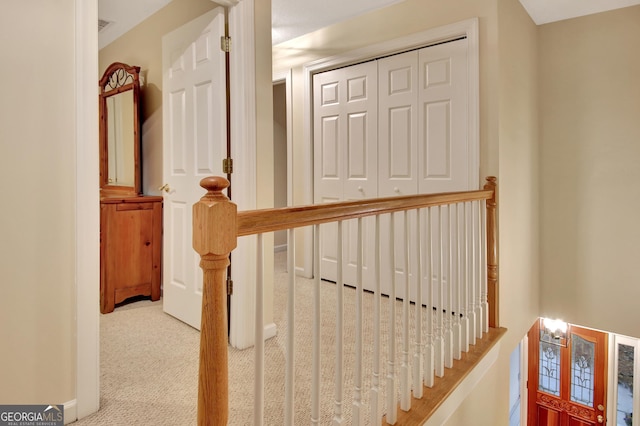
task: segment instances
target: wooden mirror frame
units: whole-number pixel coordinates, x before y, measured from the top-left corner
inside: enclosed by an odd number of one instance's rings
[[[140,92],[140,82],[139,77],[140,67],[127,65],[116,61],[107,68],[99,82],[100,89],[99,98],[99,107],[100,121],[99,136],[100,168],[100,183],[101,197],[136,196],[141,195],[140,147],[141,143],[140,132],[140,106],[139,102]],[[133,153],[134,181],[133,186],[122,186],[109,184],[108,122],[107,98],[131,90],[133,93],[133,134],[134,140]]]

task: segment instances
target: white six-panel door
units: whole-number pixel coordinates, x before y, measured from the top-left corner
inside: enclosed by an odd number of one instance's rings
[[[202,274],[199,264],[199,257],[192,248],[192,206],[204,193],[198,182],[205,176],[222,175],[222,158],[226,156],[226,122],[225,59],[220,47],[220,37],[224,35],[224,8],[216,8],[166,35],[162,39],[163,59],[163,179],[167,186],[164,194],[163,279],[163,304],[165,312],[200,330],[202,295]]]
[[[473,189],[468,176],[477,170],[469,170],[467,59],[467,39],[462,39],[391,56],[366,63],[314,74],[314,184],[315,202],[340,201],[361,198],[381,197]],[[347,109],[348,97],[340,98],[338,89],[367,69],[367,81],[376,81],[377,91],[370,87],[366,111],[368,130],[369,134],[366,155],[358,156],[358,150],[350,149],[352,135],[346,133],[348,118],[359,111],[357,108]],[[321,274],[323,278],[335,281],[335,230],[327,230],[323,235]],[[399,214],[395,221],[397,266],[395,273],[399,284],[404,280],[403,261],[406,249],[403,245],[404,219]],[[391,271],[382,269],[383,292],[389,295]],[[357,163],[360,170],[368,170],[367,179],[356,179],[349,166]],[[373,291],[373,282],[365,271],[364,287]],[[345,273],[345,283],[355,284],[355,273]],[[382,256],[390,257],[389,244],[382,242]],[[388,230],[391,223],[389,217],[382,221],[383,230]],[[404,297],[403,285],[397,285],[397,297]],[[355,248],[355,239],[351,235],[345,244]],[[365,264],[372,264],[371,253],[365,252]],[[443,225],[448,227],[448,211],[443,213]],[[344,268],[348,270],[354,258],[350,254]],[[410,216],[410,229],[415,229],[415,217]],[[435,280],[441,279],[439,271],[431,271]],[[445,261],[442,274],[446,279],[448,266]],[[434,225],[439,222],[437,214],[431,218]],[[372,238],[373,232],[368,227],[367,238]],[[416,265],[417,259],[411,259],[410,265]],[[439,265],[439,256],[434,261]]]
[[[314,159],[315,181],[314,201],[318,203],[369,198],[376,197],[377,191],[377,83],[375,62],[369,62],[320,74],[314,75]],[[321,262],[324,278],[335,281],[337,272],[337,225],[323,225],[322,230]],[[357,258],[357,248],[355,236],[357,229],[356,223],[352,221],[344,223],[342,233],[353,236],[347,239],[343,249],[345,261],[343,266],[345,281],[355,285]],[[373,273],[370,269],[372,251],[367,251],[364,260],[365,275]],[[365,226],[369,228],[368,238],[372,238],[371,227],[372,223],[368,220]]]

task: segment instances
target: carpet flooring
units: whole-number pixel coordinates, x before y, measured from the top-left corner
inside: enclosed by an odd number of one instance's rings
[[[154,302],[143,300],[117,307],[113,313],[101,315],[101,407],[99,411],[74,423],[78,426],[101,425],[195,425],[197,414],[197,392],[199,332],[163,312],[162,301]],[[265,343],[265,425],[283,425],[286,331],[286,253],[276,253],[274,316],[278,334]],[[311,317],[313,280],[296,279],[296,324],[295,328],[296,350],[296,407],[294,424],[310,424],[312,323]],[[323,379],[321,385],[322,398],[320,424],[332,424],[334,404],[334,380],[336,285],[323,282],[321,286],[322,314],[322,346],[321,367]],[[229,425],[253,425],[253,399],[254,349],[239,350],[229,347],[230,390]],[[345,291],[344,366],[344,393],[343,408],[346,424],[350,424],[354,391],[352,367],[356,358],[354,330],[356,292],[350,288]],[[371,325],[373,312],[373,296],[366,292],[363,297],[365,325],[363,329],[365,348],[362,359],[364,372],[363,404],[368,416],[369,389],[371,385],[373,330]],[[383,402],[385,395],[385,370],[387,349],[383,349],[381,385]],[[382,305],[383,324],[387,324],[389,301],[384,299]],[[387,347],[387,331],[381,334],[383,348]],[[398,319],[401,314],[401,303],[396,301]],[[397,363],[402,339],[398,337]],[[379,420],[367,420],[365,424],[379,424]],[[396,321],[398,334],[401,321]]]

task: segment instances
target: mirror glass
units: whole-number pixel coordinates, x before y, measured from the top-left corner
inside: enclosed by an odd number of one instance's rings
[[[130,186],[135,186],[134,149],[135,142],[134,137],[134,114],[133,91],[128,91],[106,98],[107,116],[108,172],[107,185]]]

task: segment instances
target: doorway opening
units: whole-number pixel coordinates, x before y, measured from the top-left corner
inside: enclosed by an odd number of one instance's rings
[[[640,426],[640,393],[637,388],[640,366],[639,356],[640,340],[629,337],[569,324],[566,330],[554,331],[544,327],[544,319],[539,319],[531,328],[520,347],[525,352],[519,369],[527,374],[526,392],[522,394],[522,407],[526,407],[526,420],[520,424],[535,425],[559,425],[564,424],[634,426]]]

